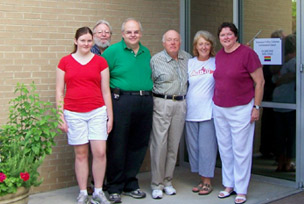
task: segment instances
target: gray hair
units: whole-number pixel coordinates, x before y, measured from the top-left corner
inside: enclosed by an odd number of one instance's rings
[[[96,27],[100,25],[101,24],[103,24],[109,27],[111,35],[112,33],[112,28],[109,22],[105,20],[99,20],[99,22],[98,20],[93,28],[93,32],[95,33],[95,31]]]
[[[166,42],[165,37],[165,36],[168,31],[172,31],[171,30],[167,30],[163,35],[162,37],[162,41],[163,43]],[[180,33],[175,30],[172,30],[178,33],[180,40],[181,43],[182,41],[180,34]]]
[[[121,28],[121,32],[124,32],[125,24],[129,21],[134,21],[138,23],[140,28],[140,31],[143,32],[143,29],[141,24],[140,21],[136,20],[137,19],[130,17],[132,18],[127,18],[122,24]]]
[[[165,40],[165,34],[168,32],[166,31],[162,36],[162,41],[164,44]]]

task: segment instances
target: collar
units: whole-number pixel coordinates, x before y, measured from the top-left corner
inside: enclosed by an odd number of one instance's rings
[[[172,60],[176,60],[174,59],[169,55],[165,49],[163,51],[167,62],[170,62]],[[176,57],[180,60],[183,60],[184,59],[184,55],[183,57],[181,50],[179,50],[178,55],[178,57]]]
[[[101,55],[101,53],[99,48],[96,43],[95,45],[94,43],[94,46],[92,48],[93,51],[97,53],[95,54]]]
[[[121,42],[123,47],[123,49],[130,50],[128,51],[133,51],[131,48],[127,47],[127,46],[123,38],[122,38]],[[144,50],[143,48],[142,50],[142,45],[140,41],[139,43],[139,49],[137,53],[137,55],[145,51]]]

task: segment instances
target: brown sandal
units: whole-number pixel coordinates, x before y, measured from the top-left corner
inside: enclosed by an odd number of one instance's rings
[[[201,195],[207,195],[211,193],[213,189],[212,185],[210,184],[203,184],[203,187],[200,189],[198,194]]]
[[[192,192],[197,193],[202,189],[204,184],[201,182],[196,186],[195,185],[192,189]]]

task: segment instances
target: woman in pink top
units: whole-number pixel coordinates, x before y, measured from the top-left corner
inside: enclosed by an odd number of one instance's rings
[[[264,80],[262,66],[257,55],[252,49],[237,42],[238,38],[238,31],[234,24],[225,22],[218,28],[218,35],[220,42],[223,47],[216,55],[216,69],[214,73],[215,87],[213,99],[214,103],[214,120],[219,150],[222,162],[222,170],[223,184],[225,189],[219,193],[218,198],[224,198],[228,197],[233,193],[238,193],[235,199],[235,203],[246,203],[246,196],[250,178],[252,158],[252,150],[254,131],[254,122],[259,119],[259,110],[261,103],[263,94]]]
[[[80,190],[77,200],[78,204],[85,204],[89,202],[87,190],[87,182],[89,169],[88,164],[89,145],[90,145],[93,157],[92,168],[95,185],[95,187],[91,203],[97,203],[110,204],[104,195],[102,188],[106,164],[106,142],[108,135],[112,128],[113,118],[111,96],[109,85],[109,70],[106,60],[100,56],[94,54],[90,51],[93,44],[93,34],[89,27],[81,27],[76,32],[74,42],[74,50],[71,54],[66,56],[61,59],[56,70],[56,104],[61,113],[61,118],[62,122],[59,127],[62,131],[67,133],[68,139],[68,143],[74,147],[75,157],[75,168],[76,176]]]

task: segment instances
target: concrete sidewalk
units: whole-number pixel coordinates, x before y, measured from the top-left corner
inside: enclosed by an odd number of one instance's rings
[[[150,180],[151,177],[150,172],[142,173],[138,174],[141,189],[148,193],[146,199],[134,199],[127,196],[122,196],[122,202],[125,204],[142,204],[143,202],[146,204],[186,204],[184,203],[199,204],[205,203],[212,204],[229,204],[234,203],[235,195],[225,199],[218,199],[217,196],[220,190],[222,190],[220,169],[216,169],[215,178],[213,181],[213,185],[214,189],[212,193],[206,196],[199,196],[191,191],[193,185],[197,184],[199,181],[199,177],[195,174],[191,173],[189,169],[184,167],[177,167],[175,171],[173,184],[177,191],[177,194],[173,196],[168,196],[164,195],[163,199],[157,200],[151,199]],[[304,193],[297,194],[290,197],[286,196],[300,192],[300,190],[282,185],[271,183],[260,178],[252,177],[250,184],[247,197],[247,204],[271,203],[273,201],[274,204],[300,203],[304,203]],[[29,204],[75,204],[79,190],[77,186],[72,187],[49,192],[35,194],[30,196]],[[278,200],[285,197],[288,197],[282,200]]]
[[[302,191],[297,193],[296,193],[288,196],[284,198],[277,200],[273,202],[270,203],[273,204],[299,204],[304,203],[304,191]]]

